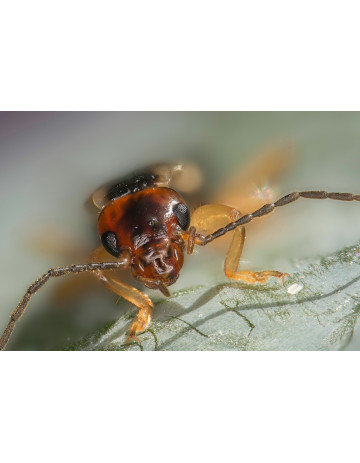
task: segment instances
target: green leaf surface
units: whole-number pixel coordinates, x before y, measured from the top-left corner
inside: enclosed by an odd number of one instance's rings
[[[112,323],[108,324],[80,342],[68,347],[68,349],[91,350],[323,350],[344,349],[349,343],[359,316],[360,304],[360,245],[358,244],[316,261],[313,260],[299,265],[297,271],[287,278],[285,287],[277,279],[266,284],[251,286],[235,282],[230,282],[209,287],[201,286],[180,291],[167,300],[159,300],[155,304],[152,322],[147,330],[139,336],[141,343],[125,344],[127,333],[136,311],[131,310]],[[297,289],[296,294],[291,294],[293,288]]]

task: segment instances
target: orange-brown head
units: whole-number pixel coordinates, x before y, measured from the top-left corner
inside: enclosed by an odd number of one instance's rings
[[[104,208],[100,214],[98,222],[98,232],[105,249],[114,256],[119,256],[122,251],[128,251],[130,255],[133,276],[151,288],[160,289],[165,295],[169,295],[167,287],[176,281],[183,264],[183,252],[185,245],[181,234],[188,228],[190,220],[189,211],[183,198],[176,192],[170,188],[158,187],[151,187],[144,190],[111,200]]]

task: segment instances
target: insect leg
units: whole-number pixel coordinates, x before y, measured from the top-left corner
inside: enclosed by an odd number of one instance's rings
[[[100,271],[126,268],[129,264],[128,255],[122,259],[119,259],[115,262],[96,262],[84,264],[80,264],[59,268],[53,268],[49,270],[31,285],[30,285],[25,294],[12,314],[9,322],[5,330],[0,339],[0,350],[4,350],[18,321],[24,313],[29,303],[32,296],[43,286],[44,286],[51,277],[58,277],[73,273],[78,274],[84,272],[95,272]]]
[[[194,244],[202,245],[201,239],[204,239],[204,235],[206,235],[221,227],[223,227],[231,221],[237,220],[242,215],[238,210],[226,205],[218,204],[209,204],[198,207],[192,214],[189,231],[184,233],[184,237],[187,242],[188,254],[192,253],[194,248]]]
[[[256,272],[243,270],[239,272],[237,269],[240,261],[245,239],[245,227],[237,228],[233,233],[233,237],[225,259],[224,270],[227,277],[236,280],[240,280],[249,284],[261,283],[265,283],[269,277],[273,277],[282,278],[284,284],[284,277],[289,274],[271,270],[266,271]]]
[[[108,201],[106,197],[107,191],[108,193],[108,188],[104,187],[100,187],[92,194],[91,199],[96,208],[100,210],[105,206]]]
[[[99,281],[105,285],[109,289],[130,302],[140,309],[138,313],[137,318],[133,323],[130,329],[129,335],[127,342],[131,339],[137,339],[135,335],[145,330],[150,321],[153,304],[150,298],[135,288],[121,281],[119,275],[115,272],[111,272],[100,270],[94,273]],[[110,259],[112,258],[101,245],[90,256],[90,261],[97,261],[101,259]]]
[[[266,282],[269,277],[276,277],[284,279],[287,274],[272,270],[259,272],[243,271],[237,271],[244,245],[245,239],[245,228],[241,227],[234,230],[231,243],[226,255],[224,267],[224,271],[228,278],[243,281],[250,284]],[[199,207],[194,211],[191,224],[193,228],[189,230],[189,241],[196,242],[195,228],[203,233],[209,233],[220,226],[227,224],[231,220],[241,217],[241,213],[237,210],[225,205],[212,204]]]

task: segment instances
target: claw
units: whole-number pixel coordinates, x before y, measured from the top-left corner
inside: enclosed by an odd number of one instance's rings
[[[133,335],[129,335],[125,343],[128,344],[132,341],[139,342],[137,343],[141,344],[141,342],[139,338],[137,336]]]
[[[287,273],[283,273],[281,277],[282,279],[283,284],[285,287],[285,278],[286,276],[290,276],[291,275]]]
[[[145,331],[150,321],[151,315],[151,308],[149,307],[145,307],[140,310],[136,319],[131,326],[129,333],[129,335],[126,341],[126,344],[129,344],[130,340],[134,340],[140,344],[142,343],[136,335]]]

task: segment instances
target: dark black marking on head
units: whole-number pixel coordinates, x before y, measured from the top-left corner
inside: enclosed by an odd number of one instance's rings
[[[106,251],[112,255],[116,257],[119,257],[120,253],[116,235],[115,233],[111,231],[106,231],[108,232],[103,233],[101,237],[101,241]]]
[[[135,174],[131,177],[129,179],[123,180],[111,187],[106,196],[107,200],[111,200],[118,197],[122,197],[145,189],[154,186],[156,179],[156,175],[149,173],[142,174]]]
[[[173,211],[178,220],[179,224],[183,230],[185,230],[189,227],[190,221],[190,212],[188,208],[185,204],[181,203],[179,203],[174,206]]]

